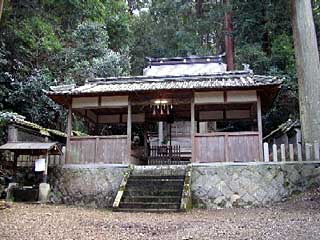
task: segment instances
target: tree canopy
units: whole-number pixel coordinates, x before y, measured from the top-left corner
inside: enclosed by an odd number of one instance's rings
[[[264,117],[265,131],[269,131],[289,117],[297,117],[299,113],[297,83],[292,32],[290,18],[290,3],[285,0],[268,0],[264,1],[252,0],[232,0],[228,6],[224,5],[222,0],[181,0],[177,1],[165,0],[120,0],[116,1],[100,0],[42,0],[12,1],[4,0],[0,23],[0,110],[11,110],[24,115],[30,120],[48,127],[64,129],[65,114],[63,109],[57,106],[46,97],[42,90],[56,84],[73,82],[79,84],[93,76],[140,75],[145,64],[145,56],[164,57],[219,54],[224,52],[224,15],[227,11],[232,12],[234,31],[232,35],[235,41],[235,50],[237,69],[242,69],[242,63],[248,63],[256,74],[271,74],[286,77],[284,86],[277,98],[274,106]],[[313,0],[313,8],[316,27],[318,35],[320,28],[320,0]]]

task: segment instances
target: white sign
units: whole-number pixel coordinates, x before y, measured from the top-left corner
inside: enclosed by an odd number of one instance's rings
[[[42,159],[37,159],[35,162],[35,170],[36,172],[40,172],[45,171],[46,167],[45,164],[46,166],[46,161],[43,157]]]

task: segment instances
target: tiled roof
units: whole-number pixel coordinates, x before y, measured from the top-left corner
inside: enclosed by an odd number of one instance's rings
[[[7,123],[13,123],[32,129],[39,131],[39,133],[43,136],[49,136],[47,137],[54,136],[62,137],[66,138],[67,134],[58,130],[45,128],[35,123],[25,120],[25,117],[19,114],[13,112],[9,112],[1,111],[0,114],[0,121],[3,121]],[[83,134],[77,131],[73,131],[73,134],[77,136],[82,135],[84,135]]]
[[[278,128],[274,130],[269,134],[265,137],[264,136],[264,140],[266,140],[272,137],[278,137],[290,131],[291,129],[296,128],[300,128],[301,126],[300,122],[301,121],[297,120],[288,119],[286,122],[278,126]]]
[[[170,90],[189,89],[217,89],[244,88],[271,86],[278,86],[281,84],[282,80],[276,77],[268,76],[253,75],[253,73],[249,71],[234,71],[230,72],[226,72],[207,75],[168,76],[154,77],[147,76],[108,78],[98,78],[88,81],[85,85],[77,87],[75,85],[61,86],[52,87],[50,92],[47,92],[48,95],[79,95],[97,93],[131,92],[142,91]]]

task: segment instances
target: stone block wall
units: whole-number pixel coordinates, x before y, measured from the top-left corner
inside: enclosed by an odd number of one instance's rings
[[[293,162],[289,163],[240,163],[192,164],[191,185],[190,187],[192,200],[192,207],[197,208],[222,208],[235,207],[264,206],[287,199],[290,195],[304,191],[310,188],[320,186],[320,162]],[[50,168],[48,177],[52,192],[50,198],[52,202],[102,208],[111,208],[124,175],[128,170],[128,166],[124,165],[66,165],[62,168]],[[140,168],[145,170],[146,167],[137,168],[137,174]],[[158,171],[165,171],[160,166]]]
[[[112,205],[123,177],[128,168],[127,166],[123,165],[66,165],[62,168],[51,168],[48,173],[49,175],[48,179],[51,186],[51,192],[49,200],[56,203],[60,203],[101,208],[105,208],[112,207]]]
[[[263,206],[284,200],[294,193],[302,192],[309,188],[319,186],[320,184],[320,162],[292,162],[290,163],[239,163],[229,164],[193,165],[191,187],[193,207],[209,208],[244,207],[249,206]]]

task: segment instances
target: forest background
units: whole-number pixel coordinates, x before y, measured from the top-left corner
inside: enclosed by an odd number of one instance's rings
[[[290,16],[290,0],[232,0],[228,6],[221,0],[119,0],[115,1],[107,0],[5,0],[0,23],[0,111],[12,111],[25,116],[28,120],[49,128],[65,130],[66,111],[48,98],[42,90],[54,85],[74,83],[80,84],[90,77],[103,77],[125,75],[141,75],[146,64],[145,57],[167,57],[201,55],[217,55],[225,52],[224,41],[225,36],[224,17],[226,12],[232,12],[234,30],[232,34],[235,44],[236,69],[243,69],[242,63],[248,63],[255,74],[272,75],[285,78],[283,86],[272,107],[263,117],[264,133],[267,133],[289,118],[299,118],[298,84],[296,74],[292,30]],[[320,34],[320,0],[313,0],[313,11],[317,34]],[[4,132],[0,130],[0,139],[3,139]],[[74,127],[81,129],[80,125]],[[0,126],[5,123],[0,121]]]

